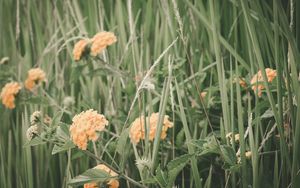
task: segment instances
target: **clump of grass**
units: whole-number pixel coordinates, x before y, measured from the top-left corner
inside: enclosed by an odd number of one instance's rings
[[[42,80],[30,80],[35,89],[22,89],[14,95],[16,107],[9,109],[1,104],[0,149],[0,187],[70,187],[93,183],[108,186],[118,182],[119,187],[249,187],[297,187],[300,183],[300,158],[299,153],[300,131],[297,125],[300,117],[300,100],[298,79],[299,67],[299,12],[295,11],[300,5],[297,1],[198,1],[125,1],[63,1],[38,3],[5,0],[0,2],[0,35],[1,39],[0,66],[0,89],[7,83],[15,81],[23,85],[28,76],[28,70],[38,67],[46,72]],[[91,108],[104,115],[109,123],[100,130],[96,129],[88,134],[91,138],[86,140],[86,148],[77,148],[69,129],[74,115]],[[135,118],[140,119],[141,139],[136,143],[131,142],[129,133]],[[30,120],[30,115],[37,110],[41,115],[33,124]],[[115,34],[99,37],[93,37],[96,33],[105,31]],[[172,125],[166,131],[165,116],[167,114]],[[154,124],[149,116],[158,111]],[[84,40],[75,51],[74,46],[79,40]],[[99,164],[104,165],[105,169],[93,169]],[[83,139],[79,134],[75,139]],[[108,39],[104,46],[103,38]]]

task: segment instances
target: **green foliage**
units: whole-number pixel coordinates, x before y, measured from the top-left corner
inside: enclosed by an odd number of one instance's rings
[[[181,156],[174,159],[167,164],[166,169],[167,170],[162,170],[160,166],[160,164],[155,171],[155,176],[152,178],[145,181],[145,183],[153,183],[153,180],[155,180],[160,187],[167,188],[171,188],[173,185],[179,173],[180,173],[190,160],[193,155],[188,154],[182,155]]]
[[[36,137],[31,140],[27,141],[24,145],[24,147],[35,146],[39,145],[44,144],[47,142],[45,141],[41,138],[40,137]]]
[[[69,130],[69,126],[65,124],[61,123],[60,123],[58,127],[56,129],[56,133],[55,137],[57,138],[56,140],[60,143],[56,143],[53,148],[52,151],[52,153],[53,155],[58,153],[61,152],[66,151],[75,147],[75,146],[71,140],[70,141]]]
[[[89,169],[80,175],[75,177],[68,182],[69,185],[76,186],[82,185],[86,183],[93,182],[102,182],[106,181],[109,177],[111,177],[108,173],[102,170],[98,169]]]
[[[23,87],[16,97],[16,109],[10,110],[0,103],[0,187],[10,188],[19,187],[46,187],[50,188],[80,186],[87,182],[97,181],[105,186],[110,177],[106,172],[90,169],[101,162],[118,172],[120,187],[231,187],[299,187],[300,146],[300,89],[299,85],[300,59],[299,2],[295,0],[249,1],[245,0],[225,1],[208,0],[116,1],[36,1],[0,0],[0,88],[10,81],[18,81]],[[103,131],[97,131],[97,141],[89,141],[87,150],[82,151],[72,142],[69,130],[74,115],[89,109],[95,109],[110,121]],[[83,38],[91,38],[100,31],[111,31],[117,36],[117,42],[105,49],[96,58],[90,55],[90,49],[85,50],[81,61],[73,61],[73,45]],[[131,144],[130,126],[133,120],[142,115],[146,116],[159,111],[155,137],[150,141],[147,135],[149,131],[145,125],[144,138],[137,144]],[[45,71],[47,80],[31,91],[23,88],[28,70],[37,66]],[[39,130],[31,140],[27,140],[27,130],[31,126],[30,115],[39,110],[43,115],[38,124]],[[270,82],[263,70],[261,80],[254,84],[250,80],[259,71],[267,68],[276,70],[276,78]],[[164,115],[168,115],[174,126],[168,129],[166,139],[161,139]],[[258,96],[252,87],[258,84],[263,84],[262,96]],[[244,156],[245,152],[251,152],[251,157]],[[247,85],[239,84],[242,78]],[[238,133],[239,139],[234,138]]]

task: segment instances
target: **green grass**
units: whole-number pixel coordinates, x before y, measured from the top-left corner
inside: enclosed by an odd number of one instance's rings
[[[168,187],[172,185],[183,187],[300,187],[300,135],[299,120],[300,116],[299,55],[300,42],[299,15],[300,3],[295,0],[286,1],[282,0],[253,1],[239,0],[202,0],[120,1],[42,1],[0,0],[0,59],[8,57],[8,61],[0,64],[0,89],[9,81],[25,82],[29,68],[40,67],[46,72],[47,82],[38,88],[36,94],[23,89],[17,97],[16,109],[10,110],[0,104],[0,187],[12,188],[17,187],[71,187],[78,176],[99,163],[106,163],[119,174],[120,187]],[[91,143],[85,152],[73,146],[69,141],[68,129],[74,115],[91,108],[106,116],[110,123],[97,142]],[[97,58],[88,58],[75,63],[72,54],[73,46],[80,38],[89,37],[103,30],[114,32],[118,41]],[[49,130],[53,129],[55,133],[49,136],[52,141],[34,146],[27,146],[26,132],[30,124],[30,115],[38,109],[51,117],[53,122]],[[153,112],[160,112],[155,139],[152,143],[148,137],[136,146],[131,143],[128,134],[131,123],[141,115],[149,116]],[[267,82],[267,74],[262,70],[265,88],[261,98],[251,89],[250,81],[257,72],[266,68],[271,68],[277,71],[277,76],[271,83]],[[166,140],[160,140],[164,114],[175,124],[168,132]],[[58,142],[69,143],[63,152],[51,155]],[[231,143],[226,135],[231,132],[240,134],[240,142]],[[235,80],[240,77],[247,82],[247,88],[242,87]],[[67,105],[63,104],[66,97],[72,97],[75,104]],[[146,160],[146,165],[138,168],[136,161]],[[250,160],[242,154],[250,150],[252,154]],[[90,170],[99,178],[105,175],[101,172]],[[240,152],[241,164],[235,155]],[[207,92],[206,97],[200,97],[203,91]]]

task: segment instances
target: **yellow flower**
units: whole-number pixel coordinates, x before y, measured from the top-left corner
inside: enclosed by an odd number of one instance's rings
[[[79,41],[74,45],[73,54],[74,60],[76,61],[80,60],[83,54],[84,53],[89,42],[89,40],[85,39],[83,39]]]
[[[91,109],[74,116],[72,120],[73,122],[71,126],[70,125],[70,130],[71,138],[74,144],[78,146],[81,150],[86,150],[87,146],[87,144],[89,140],[96,141],[98,138],[97,132],[103,131],[106,125],[107,126],[108,125],[108,121],[106,119],[104,115],[98,113],[92,109]]]
[[[252,89],[253,91],[258,93],[258,96],[261,97],[262,95],[262,90],[266,87],[262,84],[264,83],[256,83],[258,82],[262,82],[264,81],[263,76],[261,70],[259,70],[257,74],[255,74],[251,80]],[[277,71],[269,68],[266,68],[265,71],[267,76],[267,80],[268,82],[272,82],[275,77],[277,76]]]
[[[101,164],[93,168],[98,169],[99,169],[104,171],[111,175],[112,176],[118,176],[118,174],[105,165],[103,164]],[[109,188],[118,188],[119,186],[119,181],[116,179],[110,179],[107,183],[108,186],[109,184]],[[84,184],[84,188],[99,188],[97,184],[98,183],[86,183],[88,184]]]
[[[117,41],[117,39],[114,33],[104,31],[96,34],[92,39],[92,43],[90,51],[92,56],[96,56],[102,52],[107,46],[111,45]]]
[[[145,131],[144,120],[144,116],[140,116],[142,117],[137,118],[131,125],[129,136],[131,140],[131,142],[135,144],[139,143],[140,140],[145,139]],[[152,141],[154,140],[156,133],[157,126],[159,117],[159,113],[152,113],[150,117],[146,117],[146,123],[148,127],[149,135],[149,140]],[[168,129],[169,128],[173,127],[173,123],[169,121],[168,116],[166,115],[163,120],[163,125],[161,135],[160,134],[161,139],[165,139],[167,135],[167,133],[166,133]],[[149,126],[148,124],[149,122]]]
[[[228,132],[230,133],[226,134],[226,138],[232,139],[233,132],[232,134],[232,132]]]
[[[245,151],[245,157],[248,159],[250,159],[252,155],[251,151],[247,151],[246,153]]]
[[[33,68],[28,71],[28,76],[26,80],[25,81],[25,88],[29,90],[35,89],[33,88],[35,87],[37,83],[38,84],[43,81],[46,81],[46,75],[44,71],[42,69],[38,68]]]
[[[201,98],[205,98],[207,94],[207,92],[203,91],[205,92],[201,92],[200,94]]]
[[[239,142],[240,140],[240,134],[235,134],[235,142]]]
[[[10,109],[16,108],[15,107],[15,97],[19,92],[20,88],[21,90],[21,85],[19,83],[15,82],[11,82],[9,83],[8,83],[3,87],[1,92],[0,97],[2,101],[3,105]]]
[[[240,135],[238,134],[234,134],[234,141],[233,138],[233,133],[232,132],[228,132],[230,133],[226,134],[226,138],[230,140],[231,144],[232,143],[234,142],[232,141],[239,142],[240,138]]]
[[[250,159],[252,155],[252,152],[250,151],[246,151],[245,153],[245,157],[246,159]],[[240,153],[238,153],[236,154],[237,158],[237,163],[240,164],[241,164],[241,158]]]
[[[239,81],[240,86],[243,88],[247,88],[247,84],[243,78],[240,78]]]

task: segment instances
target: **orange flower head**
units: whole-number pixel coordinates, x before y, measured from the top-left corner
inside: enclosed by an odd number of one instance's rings
[[[261,97],[262,95],[262,90],[266,87],[262,84],[264,83],[256,83],[258,82],[262,82],[264,81],[263,76],[261,70],[259,70],[257,74],[255,74],[251,80],[252,89],[253,91],[258,93],[258,96]],[[277,71],[269,68],[266,68],[265,70],[267,78],[267,82],[272,82],[273,80],[277,75]]]
[[[21,85],[19,83],[15,82],[12,82],[8,83],[3,87],[1,92],[0,97],[2,101],[3,105],[10,109],[16,108],[15,107],[15,97],[19,92],[21,88]]]
[[[79,61],[82,57],[83,54],[87,48],[86,48],[89,43],[89,40],[85,39],[81,39],[83,40],[79,40],[74,46],[73,52],[73,56],[75,61]]]
[[[70,129],[71,138],[74,144],[78,146],[81,150],[86,150],[87,146],[87,144],[89,140],[96,141],[98,138],[97,132],[103,131],[108,124],[108,122],[103,114],[98,114],[96,110],[90,109],[74,116],[72,120],[72,126],[71,124],[69,131]]]
[[[207,93],[206,91],[202,92],[201,91],[200,95],[202,99],[206,97]]]
[[[145,131],[144,120],[144,116],[140,116],[142,117],[137,118],[131,125],[129,136],[131,140],[132,143],[135,144],[139,143],[139,141],[145,139]],[[146,117],[146,123],[148,127],[149,135],[149,140],[152,141],[154,140],[156,134],[157,126],[159,118],[159,113],[152,113],[150,117]],[[167,135],[167,129],[173,127],[173,123],[169,121],[168,116],[166,115],[163,120],[163,125],[161,135],[161,139],[165,139]]]
[[[90,51],[92,56],[96,56],[102,52],[107,46],[111,45],[117,41],[117,39],[114,33],[104,31],[96,34],[92,39],[92,43]]]
[[[99,169],[104,171],[111,175],[112,176],[118,176],[118,174],[105,165],[104,164],[100,164],[93,168],[98,169]],[[118,188],[119,186],[119,181],[116,179],[110,179],[107,183],[108,186],[109,184],[109,188]],[[97,184],[98,183],[86,183],[88,184],[84,184],[84,188],[99,188]]]
[[[28,71],[28,76],[26,80],[25,81],[25,88],[29,90],[33,90],[36,85],[43,81],[46,81],[46,75],[44,71],[42,69],[38,68],[33,68]]]
[[[97,184],[98,183],[86,183],[85,185],[84,183],[84,188],[99,188]]]

